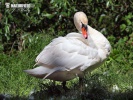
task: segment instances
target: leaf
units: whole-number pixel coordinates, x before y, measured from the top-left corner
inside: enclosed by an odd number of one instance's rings
[[[7,24],[5,27],[5,33],[9,33],[9,26]]]
[[[126,28],[126,25],[125,24],[121,24],[123,25],[120,25],[120,29],[122,33]]]
[[[121,15],[117,15],[115,19],[115,22],[117,22],[120,16]]]
[[[99,20],[100,24],[101,23],[103,19],[104,19],[106,15],[105,14],[101,14]]]
[[[38,6],[37,10],[38,16],[40,13],[40,8]]]
[[[54,17],[54,14],[53,14],[45,13],[47,14],[42,14],[42,16],[44,16],[50,19]]]
[[[109,0],[108,2],[107,0],[106,7],[107,8],[109,8],[110,4]]]

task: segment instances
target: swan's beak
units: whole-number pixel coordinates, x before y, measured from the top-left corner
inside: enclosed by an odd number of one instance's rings
[[[82,23],[82,29],[81,30],[84,37],[86,40],[88,38],[87,29],[87,25],[86,25]]]

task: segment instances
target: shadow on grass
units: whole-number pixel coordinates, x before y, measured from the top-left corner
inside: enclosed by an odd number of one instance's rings
[[[83,93],[81,94],[80,88],[78,87],[80,87],[78,83],[74,84],[73,85],[70,89],[66,91],[66,90],[63,89],[61,85],[47,84],[40,84],[40,90],[35,92],[34,92],[27,97],[18,97],[20,96],[14,97],[10,97],[12,98],[8,100],[55,100],[55,99],[58,100],[70,100],[68,99],[73,100],[133,100],[133,90],[128,90],[124,92],[113,92],[109,91],[108,87],[107,86],[105,82],[105,84],[97,79],[99,78],[97,77],[100,77],[96,75],[93,77],[92,75],[90,78],[86,78],[84,81],[84,85],[85,85],[83,89]],[[9,99],[5,99],[7,100]]]
[[[56,100],[54,99],[59,100],[133,100],[133,90],[127,91],[123,93],[120,92],[118,93],[109,92],[106,87],[101,85],[101,84],[94,85],[91,87],[85,87],[83,92],[81,95],[80,89],[78,84],[75,84],[74,87],[66,91],[63,90],[62,86],[58,85],[59,86],[54,86],[52,85],[47,87],[47,89],[44,85],[45,88],[30,95],[27,99],[25,98],[21,99],[23,98],[16,97],[11,100],[17,100],[19,99],[24,100],[28,100],[26,99],[31,100]]]
[[[20,97],[18,96],[4,99],[3,95],[2,98],[0,96],[0,100],[56,100],[54,99],[59,100],[70,100],[68,99],[73,100],[133,100],[133,91],[127,91],[124,93],[111,93],[107,91],[107,93],[105,90],[98,88],[92,88],[92,89],[87,91],[86,89],[84,93],[83,91],[83,94],[81,94],[77,91],[79,90],[70,90],[66,92],[63,91],[63,93],[61,89],[61,91],[57,88],[54,87],[52,88],[53,87],[46,89],[48,90],[39,91],[32,94],[28,97]]]

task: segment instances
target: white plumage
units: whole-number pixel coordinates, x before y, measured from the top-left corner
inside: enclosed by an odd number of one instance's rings
[[[40,66],[39,67],[32,69],[26,70],[24,71],[31,75],[39,78],[55,80],[56,81],[67,81],[72,79],[78,76],[79,77],[83,77],[84,73],[87,71],[91,71],[96,68],[100,66],[110,54],[111,47],[109,41],[99,32],[88,25],[88,20],[86,16],[83,12],[77,12],[74,16],[74,22],[76,27],[79,31],[81,33],[78,33],[74,32],[70,33],[64,37],[60,37],[53,39],[51,43],[44,48],[41,53],[37,56],[36,61],[36,65]],[[87,34],[83,33],[84,30],[81,28],[86,29]],[[81,34],[82,32],[83,34],[83,35]]]

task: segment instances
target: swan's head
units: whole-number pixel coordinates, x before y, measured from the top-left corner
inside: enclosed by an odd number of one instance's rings
[[[87,24],[88,26],[88,20],[86,14],[83,12],[76,12],[74,16],[74,23],[79,32],[83,34],[84,38],[87,39],[88,37],[87,31],[88,29]]]

